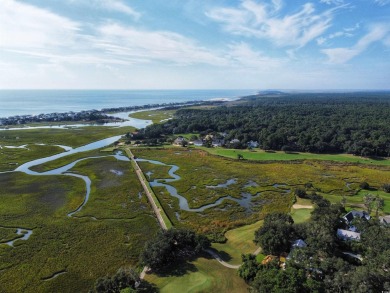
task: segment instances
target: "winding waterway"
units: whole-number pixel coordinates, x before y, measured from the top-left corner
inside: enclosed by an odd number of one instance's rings
[[[165,179],[156,179],[150,182],[150,187],[164,187],[169,193],[172,197],[178,198],[179,202],[179,206],[181,210],[192,212],[202,212],[209,208],[215,207],[219,205],[226,200],[230,200],[236,202],[241,206],[245,208],[247,212],[251,212],[252,199],[260,196],[260,193],[253,195],[249,193],[242,193],[242,199],[235,198],[229,195],[221,197],[213,203],[202,206],[198,208],[190,208],[187,199],[178,193],[177,189],[171,185],[167,184],[173,182],[177,181],[181,179],[181,177],[175,173],[180,168],[175,165],[169,165],[159,161],[137,158],[136,161],[139,162],[147,162],[155,165],[170,166],[168,173],[171,178]],[[236,183],[236,179],[229,179],[226,183],[213,186],[207,186],[207,188],[225,188],[230,185]]]
[[[110,155],[93,157],[87,157],[80,159],[61,167],[41,173],[33,171],[30,168],[34,166],[46,163],[63,157],[82,152],[98,149],[109,145],[118,140],[122,136],[115,136],[109,138],[103,139],[77,148],[73,148],[65,146],[61,146],[65,151],[65,152],[44,158],[39,159],[28,162],[17,167],[14,171],[2,172],[1,173],[21,172],[30,175],[37,176],[63,175],[76,177],[81,179],[85,182],[86,188],[86,193],[83,202],[75,210],[68,213],[67,216],[72,217],[82,209],[87,203],[89,199],[91,188],[91,181],[88,176],[67,172],[74,167],[78,162],[89,159],[93,159],[107,157],[114,157],[118,160],[125,161],[129,161],[129,158],[125,156],[120,152],[118,152],[114,155]],[[33,232],[32,230],[24,228],[17,228],[16,234],[24,236],[4,243],[13,247],[14,242],[18,240],[27,240]]]
[[[33,231],[29,229],[23,228],[15,228],[16,230],[16,234],[20,236],[20,235],[24,235],[21,237],[19,237],[9,241],[3,242],[0,243],[1,244],[6,244],[9,246],[14,247],[14,243],[19,240],[28,240],[31,235],[32,235]],[[2,228],[1,226],[0,228]]]

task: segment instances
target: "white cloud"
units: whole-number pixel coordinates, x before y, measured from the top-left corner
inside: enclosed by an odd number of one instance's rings
[[[354,27],[345,28],[341,31],[338,31],[327,36],[322,36],[316,39],[317,44],[319,45],[323,45],[329,40],[331,40],[335,38],[344,37],[352,37],[354,36],[353,32],[360,28],[360,26],[358,22]]]
[[[389,47],[390,47],[390,36],[389,36],[384,40],[384,44]]]
[[[94,43],[94,47],[105,52],[105,54],[121,57],[144,60],[150,60],[168,62],[181,65],[185,65],[197,63],[202,63],[216,65],[225,65],[225,60],[209,50],[196,44],[196,42],[179,34],[165,31],[155,31],[139,30],[132,27],[124,26],[119,24],[111,23],[100,27]]]
[[[376,24],[371,27],[369,32],[361,38],[359,40],[355,45],[349,48],[339,48],[323,49],[321,52],[327,55],[330,63],[334,63],[338,64],[345,63],[362,53],[373,43],[383,40],[390,31],[390,26],[381,24]]]
[[[218,22],[222,23],[225,30],[233,34],[269,39],[270,41],[279,46],[292,46],[303,47],[309,42],[323,34],[331,25],[332,18],[335,11],[343,6],[338,6],[317,14],[313,3],[307,3],[302,6],[300,11],[293,14],[289,14],[282,16],[277,14],[278,5],[273,0],[272,4],[262,3],[258,3],[252,0],[244,0],[239,8],[219,8],[208,11],[206,15],[210,18]]]
[[[326,42],[326,38],[324,37],[320,37],[316,39],[316,41],[318,45],[322,45]]]
[[[320,0],[320,3],[322,3],[330,5],[339,5],[344,3],[344,0]]]
[[[67,2],[73,5],[76,5],[85,6],[89,8],[118,12],[126,14],[132,17],[136,20],[137,20],[141,17],[141,13],[140,13],[124,3],[123,1],[119,0],[67,0]]]
[[[390,0],[374,0],[374,3],[378,4],[380,6],[384,6],[388,4],[390,4]]]
[[[173,65],[208,64],[219,66],[228,64],[224,57],[220,57],[221,53],[216,53],[201,46],[191,39],[175,33],[164,31],[151,31],[137,29],[133,27],[112,23],[97,25],[89,32],[79,23],[53,13],[47,10],[33,6],[10,0],[0,0],[1,5],[0,14],[0,39],[1,45],[0,50],[10,53],[35,59],[35,64],[81,64],[111,64],[122,65],[139,63],[162,62]],[[111,5],[120,2],[111,0]]]
[[[95,2],[103,8],[106,9],[123,13],[131,16],[135,18],[135,19],[139,19],[141,15],[140,13],[136,11],[132,8],[121,1],[117,0],[95,0]]]
[[[37,8],[33,6],[10,0],[1,0],[0,19],[0,32],[1,48],[45,48],[48,46],[61,46],[75,42],[77,34],[80,28],[80,24],[66,18],[57,15],[49,11]]]
[[[233,44],[228,47],[230,48],[229,55],[230,60],[231,59],[232,63],[237,65],[246,69],[266,70],[280,66],[286,61],[282,59],[272,58],[267,56],[262,52],[256,51],[251,48],[248,44],[240,42],[242,43]]]

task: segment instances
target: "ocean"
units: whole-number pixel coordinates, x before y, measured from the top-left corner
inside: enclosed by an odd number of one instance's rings
[[[115,107],[134,106],[175,102],[183,102],[195,100],[233,99],[248,95],[255,94],[257,90],[0,90],[0,117],[6,117],[18,115],[34,115],[43,113],[66,112],[72,111],[77,112],[83,110],[89,110]]]

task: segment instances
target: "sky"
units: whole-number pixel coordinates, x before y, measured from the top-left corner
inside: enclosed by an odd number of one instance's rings
[[[361,89],[390,90],[390,0],[262,0],[61,0],[25,0],[21,1],[0,0],[0,89],[269,89],[303,89],[308,90]]]

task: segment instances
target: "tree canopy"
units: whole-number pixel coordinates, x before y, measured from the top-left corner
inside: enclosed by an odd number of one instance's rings
[[[262,149],[324,153],[348,153],[363,156],[390,156],[390,95],[386,93],[376,93],[310,94],[293,94],[267,97],[261,96],[248,97],[235,104],[207,109],[182,109],[177,112],[175,118],[163,124],[153,125],[146,128],[143,135],[150,138],[158,138],[162,135],[184,133],[199,133],[205,135],[209,133],[225,133],[225,144],[234,139],[240,140],[230,147],[239,148],[246,148],[249,141],[258,141]]]
[[[340,204],[333,204],[317,195],[311,195],[315,208],[308,223],[294,224],[290,216],[281,214],[273,214],[266,217],[262,228],[255,232],[255,238],[258,244],[265,245],[264,253],[272,253],[279,257],[281,252],[289,252],[289,257],[285,264],[285,269],[281,269],[281,264],[277,256],[273,261],[266,264],[257,263],[256,258],[251,255],[243,255],[243,264],[239,270],[239,274],[251,287],[251,292],[382,292],[390,290],[390,226],[382,225],[375,217],[368,220],[358,218],[352,222],[361,234],[361,241],[344,241],[337,239],[336,234],[338,228],[347,228],[341,218],[346,212]],[[293,241],[302,238],[308,246],[290,249]],[[276,242],[279,237],[280,244]],[[286,243],[286,239],[290,240]]]
[[[166,231],[159,231],[153,239],[146,243],[145,248],[140,257],[140,260],[142,264],[152,269],[157,270],[165,267],[171,264],[180,258],[184,259],[198,254],[201,250],[210,247],[210,242],[204,235],[199,235],[192,231],[187,229],[171,229]]]

